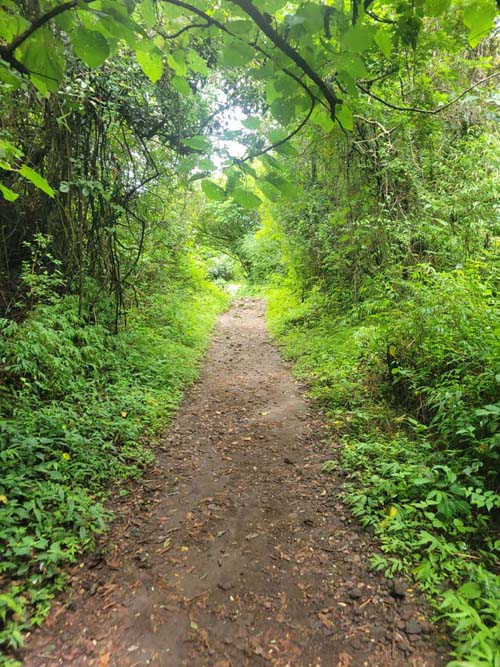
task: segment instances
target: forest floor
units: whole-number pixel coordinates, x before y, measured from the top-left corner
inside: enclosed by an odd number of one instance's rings
[[[81,666],[108,667],[209,667],[389,667],[394,666],[433,667],[446,664],[446,648],[436,629],[427,621],[430,612],[416,592],[403,582],[390,582],[369,569],[369,556],[377,548],[355,524],[338,496],[342,481],[321,471],[324,461],[333,457],[325,442],[326,427],[266,334],[263,302],[256,299],[239,300],[221,317],[198,382],[187,393],[175,421],[156,446],[157,462],[142,481],[131,484],[129,496],[116,498],[111,506],[117,517],[95,553],[70,573],[70,589],[55,603],[46,624],[29,637],[23,655],[25,667]]]

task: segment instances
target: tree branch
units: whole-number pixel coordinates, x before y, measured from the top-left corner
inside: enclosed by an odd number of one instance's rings
[[[500,70],[494,73],[485,77],[472,85],[450,101],[435,109],[428,110],[415,107],[404,107],[393,104],[385,100],[364,87],[359,82],[357,85],[360,90],[369,96],[386,106],[394,110],[411,112],[429,115],[434,115],[443,111],[457,102],[473,89],[494,78],[500,76]]]
[[[318,87],[327,101],[329,106],[331,117],[335,120],[335,109],[341,102],[335,93],[300,54],[269,24],[264,15],[260,13],[250,0],[231,0],[229,1],[241,8],[256,24],[260,29],[273,43],[278,48],[292,60]]]
[[[294,136],[300,132],[309,120],[314,110],[316,101],[313,96],[311,99],[311,106],[307,114],[298,126],[286,137],[278,141],[259,151],[255,152],[235,161],[235,164],[245,162],[265,154],[286,143]]]
[[[16,70],[23,74],[29,74],[28,69],[14,57],[15,51],[34,33],[54,18],[59,15],[78,6],[78,0],[69,0],[69,1],[55,7],[32,22],[28,28],[14,39],[11,43],[6,46],[0,46],[0,57],[11,65]],[[96,0],[82,0],[89,4]]]

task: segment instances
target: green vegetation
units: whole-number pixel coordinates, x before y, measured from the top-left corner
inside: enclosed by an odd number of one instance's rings
[[[138,475],[153,457],[147,440],[178,404],[183,386],[192,380],[214,317],[228,300],[206,277],[220,284],[244,278],[252,291],[263,284],[269,297],[269,322],[328,415],[342,445],[339,465],[348,475],[345,496],[362,523],[376,534],[384,556],[374,556],[374,567],[414,576],[456,635],[456,667],[499,667],[498,555],[500,408],[499,254],[500,236],[498,0],[323,0],[299,2],[280,0],[0,0],[0,263],[0,554],[0,641],[13,648],[21,643],[23,630],[43,619],[54,591],[62,585],[64,564],[74,561],[108,520],[103,503],[111,482]]]
[[[70,296],[36,308],[22,324],[1,320],[3,338],[0,347],[2,363],[2,435],[0,497],[2,555],[0,562],[1,577],[10,583],[0,597],[0,615],[5,623],[0,640],[16,647],[22,643],[22,630],[43,620],[54,592],[65,582],[61,567],[76,560],[83,550],[92,545],[96,533],[103,531],[109,516],[102,504],[110,492],[115,494],[120,487],[109,482],[135,477],[154,459],[149,440],[177,407],[184,387],[196,377],[198,361],[208,339],[216,313],[226,304],[226,297],[192,271],[178,278],[168,293],[152,293],[139,310],[130,312],[128,329],[115,336],[100,323],[90,323],[78,314],[78,300]]]
[[[381,304],[372,301],[369,315],[362,309],[332,316],[330,303],[319,294],[302,303],[288,288],[270,289],[268,317],[272,331],[284,345],[287,354],[297,361],[296,371],[311,384],[311,395],[321,404],[331,424],[334,442],[341,442],[340,456],[325,464],[325,472],[336,470],[347,476],[344,496],[363,526],[374,532],[382,553],[373,555],[372,566],[390,576],[401,573],[412,576],[451,626],[457,643],[457,660],[453,665],[493,665],[498,652],[500,578],[496,572],[500,542],[495,536],[500,497],[495,491],[498,484],[498,446],[495,441],[498,404],[489,403],[498,383],[498,336],[491,327],[498,322],[498,309],[474,310],[476,321],[459,333],[464,306],[473,302],[486,289],[473,270],[451,285],[456,302],[445,300],[451,294],[440,292],[441,302],[436,304],[435,289],[457,277],[445,274],[425,287],[417,282],[420,311],[396,302],[377,311]],[[451,356],[460,373],[429,372],[419,357],[428,349],[444,350],[443,333],[460,343],[447,349],[446,362]],[[421,367],[427,380],[405,385],[415,400],[410,402],[393,399],[401,378],[416,376]],[[398,362],[397,373],[390,378],[387,365],[387,340],[391,349],[407,351]],[[423,408],[433,413],[427,424],[416,417]],[[485,348],[484,341],[493,335],[497,347]],[[421,316],[424,309],[432,316],[434,328]],[[444,400],[450,401],[454,410],[442,406]],[[478,367],[483,369],[483,379],[477,377]],[[456,310],[457,302],[461,308],[458,322]],[[401,318],[394,329],[395,315]]]

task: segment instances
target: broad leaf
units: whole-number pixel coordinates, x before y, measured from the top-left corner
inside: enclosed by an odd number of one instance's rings
[[[201,135],[197,135],[183,140],[184,145],[191,148],[195,150],[204,151],[210,151],[211,147],[211,143],[207,137]]]
[[[226,195],[224,190],[214,182],[209,180],[204,180],[201,185],[202,190],[209,199],[218,201],[222,201],[226,199]]]
[[[441,15],[447,11],[451,4],[451,0],[426,0],[426,13],[430,16],[436,17]]]
[[[336,118],[342,128],[349,131],[353,130],[354,125],[353,114],[350,108],[343,104],[336,111]]]
[[[385,30],[378,30],[375,35],[374,40],[377,45],[383,54],[388,58],[390,58],[392,53],[393,47],[393,43],[391,34]]]
[[[241,206],[246,209],[252,209],[258,207],[261,203],[261,199],[257,195],[250,191],[240,187],[235,188],[231,194],[232,198]]]
[[[141,0],[139,7],[139,10],[142,17],[147,28],[152,28],[155,24],[157,19],[154,5],[153,0]]]
[[[33,183],[36,187],[44,192],[53,198],[55,193],[45,178],[43,177],[34,170],[24,163],[18,171],[19,174],[25,178]]]
[[[250,130],[255,130],[259,128],[261,122],[259,118],[255,117],[248,117],[242,121],[242,125],[246,128]]]
[[[16,200],[19,196],[19,195],[6,186],[4,186],[1,182],[0,185],[0,192],[3,196],[6,201],[12,202]]]
[[[463,12],[463,21],[469,32],[469,42],[472,47],[476,46],[491,30],[494,25],[494,21],[497,11],[496,5],[494,0],[469,0],[469,1]]]
[[[192,90],[190,86],[188,81],[184,78],[176,75],[172,79],[171,84],[177,91],[186,96],[190,96],[192,94]]]
[[[19,50],[20,54],[19,58],[28,70],[30,74],[32,82],[41,93],[45,95],[50,92],[56,92],[63,77],[65,67],[64,50],[62,42],[56,41],[49,29],[45,28],[41,28],[28,38]]]
[[[249,63],[254,58],[255,50],[244,42],[238,41],[233,41],[224,48],[222,56],[222,62],[225,67],[241,67]]]
[[[103,35],[99,32],[79,27],[70,35],[71,40],[75,54],[86,64],[92,68],[100,67],[105,62],[109,55],[109,46],[107,41]]]
[[[142,69],[148,78],[154,83],[160,79],[163,73],[163,59],[161,51],[148,40],[143,40],[137,44],[136,55],[138,61]]]
[[[177,49],[172,53],[168,55],[168,63],[172,68],[178,76],[184,77],[187,73],[187,67],[186,63],[185,54],[183,50]]]

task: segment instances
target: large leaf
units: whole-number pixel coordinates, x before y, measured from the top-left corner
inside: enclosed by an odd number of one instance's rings
[[[12,202],[16,200],[19,196],[19,195],[6,186],[4,186],[1,182],[0,184],[0,192],[7,201]]]
[[[294,106],[287,101],[280,97],[277,97],[271,105],[271,112],[274,118],[280,123],[285,126],[291,121],[294,116],[295,110]]]
[[[236,187],[231,194],[232,198],[241,206],[246,209],[252,209],[258,207],[261,203],[261,199],[254,193],[248,190],[241,187]]]
[[[367,50],[371,45],[373,38],[373,28],[370,26],[363,26],[358,24],[358,25],[351,27],[342,37],[340,41],[344,49],[354,53],[361,53]]]
[[[255,130],[259,128],[261,122],[259,118],[257,117],[248,117],[242,121],[242,125],[246,128],[250,130]]]
[[[177,49],[168,55],[168,63],[172,68],[178,76],[184,77],[187,73],[187,68],[185,54],[183,50]]]
[[[50,92],[56,92],[63,77],[65,67],[64,48],[61,42],[57,41],[48,28],[41,28],[28,38],[16,53],[17,56],[19,50],[19,59],[23,63],[30,73],[31,79],[33,83],[40,92],[45,95]]]
[[[218,201],[222,201],[226,199],[226,195],[224,190],[214,182],[209,180],[204,180],[201,185],[202,190],[209,199]]]
[[[332,119],[330,114],[323,108],[318,107],[317,111],[314,114],[311,119],[314,123],[318,125],[326,132],[330,132],[334,127],[334,122]]]
[[[195,50],[191,49],[187,52],[187,61],[191,70],[204,76],[208,76],[209,70],[206,62]]]
[[[153,44],[148,40],[143,40],[137,44],[136,51],[136,57],[142,69],[151,82],[154,83],[160,79],[163,73],[163,59],[161,51]]]
[[[375,35],[374,39],[377,45],[381,51],[387,58],[391,57],[393,47],[392,34],[385,30],[378,30]]]
[[[254,49],[245,43],[240,41],[235,41],[230,43],[224,48],[222,56],[222,62],[225,67],[241,67],[249,63],[253,58],[255,54]]]
[[[109,46],[107,41],[101,33],[94,30],[86,29],[82,27],[78,27],[70,36],[75,54],[86,64],[93,69],[101,66],[105,62],[109,55]]]
[[[155,24],[157,19],[153,0],[141,0],[139,7],[139,10],[142,17],[147,28],[152,28]]]
[[[463,12],[463,21],[469,32],[468,38],[472,47],[476,46],[491,30],[494,25],[494,20],[497,13],[497,9],[495,4],[495,0],[469,0],[469,1]]]
[[[24,163],[18,171],[20,175],[33,183],[36,187],[44,192],[53,198],[55,193],[45,178],[43,177],[34,170]]]
[[[211,147],[211,143],[207,137],[201,135],[197,135],[192,137],[184,139],[183,142],[184,145],[195,150],[204,151],[210,151]]]
[[[336,118],[342,128],[349,131],[353,130],[354,125],[353,114],[350,108],[343,104],[336,111]]]
[[[270,172],[266,177],[266,180],[283,195],[287,198],[292,198],[296,193],[296,186],[292,183],[280,175],[274,172]]]
[[[174,88],[183,95],[188,96],[192,95],[192,90],[190,86],[188,81],[184,78],[176,75],[172,79],[171,83]]]
[[[451,0],[426,0],[426,13],[430,16],[436,17],[442,14],[447,11],[451,4]]]
[[[280,197],[280,193],[274,186],[267,182],[263,181],[259,181],[258,184],[259,189],[266,198],[273,202],[279,201]]]

